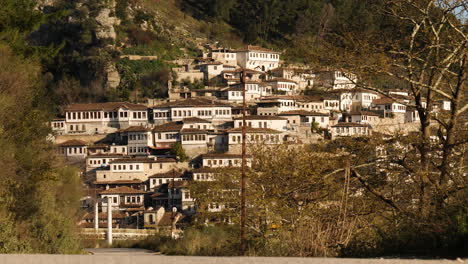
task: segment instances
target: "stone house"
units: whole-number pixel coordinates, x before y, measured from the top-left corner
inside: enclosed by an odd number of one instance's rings
[[[237,63],[241,68],[245,68],[265,72],[279,67],[280,57],[280,53],[264,48],[257,46],[253,46],[249,45],[245,47],[237,50],[236,49],[237,59]]]

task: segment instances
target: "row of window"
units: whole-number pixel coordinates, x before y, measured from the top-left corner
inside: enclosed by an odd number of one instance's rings
[[[289,89],[295,89],[295,84],[288,84],[278,83],[278,88]]]
[[[300,108],[316,109],[317,110],[322,109],[323,107],[322,105],[312,104],[304,104],[306,105],[301,105]]]
[[[127,170],[127,165],[113,165],[113,169],[114,171],[121,170]],[[140,165],[136,164],[138,165],[128,165],[128,170],[138,170],[140,169]]]
[[[64,126],[64,122],[53,122],[52,124],[53,128],[63,128]]]
[[[268,135],[258,134],[253,134],[249,135],[246,135],[246,139],[251,142],[255,142],[253,141],[260,142],[264,141],[275,142],[279,142],[280,138],[279,135],[272,135],[266,134]],[[232,136],[231,138],[234,143],[239,142],[237,143],[241,143],[241,136]]]
[[[202,135],[198,134],[192,135],[194,134],[190,135],[183,135],[183,141],[206,141],[206,135],[200,134]]]
[[[83,123],[80,127],[80,125],[69,125],[69,131],[86,131],[86,127]],[[80,128],[81,126],[81,130]]]
[[[148,135],[146,134],[130,134],[129,136],[129,140],[146,140],[148,139]]]
[[[367,132],[367,128],[365,127],[353,127],[351,130],[350,127],[336,127],[335,130],[336,133],[341,134],[345,133],[346,134],[350,134],[348,133],[353,132],[353,134],[366,134]]]
[[[331,102],[325,101],[325,107],[339,107],[339,102]]]
[[[94,111],[92,112],[67,112],[67,117],[69,120],[90,119],[101,119],[101,112]],[[103,117],[106,118],[117,118],[118,116],[121,118],[127,118],[128,116],[128,112],[126,111],[121,111],[120,114],[116,111],[112,112],[103,112]],[[146,111],[141,111],[139,112],[133,112],[133,118],[136,119],[146,119],[147,115]]]
[[[106,161],[108,160],[104,159],[90,159],[88,163],[91,165],[97,165],[106,164]],[[109,159],[110,162],[113,159]]]
[[[145,147],[129,147],[129,153],[143,153],[147,152],[147,148]]]
[[[266,121],[264,122],[258,121],[258,127],[261,128],[268,128],[267,122]],[[246,125],[249,127],[253,127],[252,124],[252,122],[248,121],[250,122],[246,122]],[[242,125],[242,121],[238,121],[238,127],[242,127],[243,123]]]
[[[154,117],[157,118],[163,118],[170,117],[170,112],[154,112]]]
[[[200,173],[198,174],[197,172],[197,175],[194,175],[195,180],[209,180],[213,179],[213,176],[211,174],[207,173]]]
[[[213,160],[209,159],[208,158],[207,163],[209,166],[214,165],[223,165],[223,160]],[[230,167],[231,166],[234,164],[236,165],[240,164],[240,160],[239,159],[231,160],[231,159],[227,161],[227,163]]]
[[[165,139],[168,140],[178,139],[179,137],[178,133],[167,133],[169,134],[165,134]],[[162,134],[160,133],[158,133],[158,138],[159,140],[162,139]]]
[[[83,147],[69,147],[65,148],[61,148],[60,150],[61,154],[65,155],[66,154],[85,154],[86,152],[85,148]]]
[[[272,59],[279,59],[279,55],[277,54],[258,53],[249,53],[249,57],[252,58],[264,58],[269,59],[267,58]]]

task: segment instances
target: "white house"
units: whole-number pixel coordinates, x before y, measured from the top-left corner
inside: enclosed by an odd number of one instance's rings
[[[225,97],[228,101],[233,102],[243,102],[243,91],[245,85],[246,97],[246,101],[254,101],[259,98],[263,96],[267,96],[272,94],[272,87],[265,83],[260,82],[256,81],[246,81],[244,84],[240,83],[232,84],[229,88],[225,90]]]
[[[265,145],[278,144],[282,144],[285,139],[285,134],[281,131],[276,130],[268,128],[262,128],[246,127],[246,143],[251,145],[256,144]],[[242,139],[242,127],[237,127],[227,131],[228,135],[229,148],[229,152],[234,153],[238,153],[241,151]]]
[[[223,64],[220,62],[218,62],[214,61],[216,62],[211,62],[200,65],[200,71],[204,73],[204,79],[208,81],[216,77],[221,77],[221,74],[224,69]]]
[[[143,105],[135,104],[124,102],[110,102],[108,103],[73,104],[65,107],[65,112],[66,134],[86,134],[109,133],[115,132],[119,129],[124,129],[133,126],[146,126],[148,122],[147,107]]]
[[[367,136],[371,134],[371,131],[372,127],[368,124],[357,123],[347,122],[342,122],[332,126],[332,135],[333,137],[337,136],[341,137],[346,136]]]
[[[246,116],[246,125],[247,127],[256,128],[267,128],[282,131],[286,131],[287,127],[288,119],[277,116],[255,115],[248,115],[250,116]],[[242,127],[243,123],[243,119],[241,118],[235,118],[234,121],[234,128],[238,128]]]
[[[87,155],[87,143],[81,140],[76,140],[72,139],[74,140],[69,140],[62,143],[58,144],[58,153],[62,156],[67,158],[68,159],[85,159]]]
[[[173,169],[177,166],[177,160],[170,158],[152,158],[149,157],[145,158],[125,158],[112,160],[109,164],[108,169],[104,170],[100,170],[96,171],[96,180],[99,181],[136,180],[146,181],[149,176],[159,173],[167,172]]]
[[[164,184],[167,184],[173,181],[182,181],[187,179],[187,177],[185,177],[185,174],[180,172],[180,171],[179,171],[174,170],[163,173],[159,173],[152,175],[148,178],[149,189],[152,190]]]
[[[373,126],[377,125],[380,121],[380,116],[378,113],[366,111],[356,111],[348,113],[348,122],[365,124],[369,124]]]
[[[50,127],[51,127],[53,132],[58,135],[62,135],[66,133],[66,125],[65,118],[55,118],[57,119],[53,119],[50,123]]]
[[[268,97],[264,97],[257,101],[257,115],[276,115],[282,112],[289,111],[297,109],[296,101],[294,97],[288,96],[272,96]]]
[[[280,53],[267,49],[261,47],[248,45],[248,46],[238,50],[236,50],[237,56],[237,63],[241,68],[245,68],[265,72],[275,68],[279,67]]]
[[[315,76],[314,85],[328,89],[334,90],[337,89],[353,89],[356,87],[357,77],[356,75],[352,73],[335,70],[326,70],[324,71],[315,72]]]
[[[153,147],[153,135],[150,129],[145,127],[139,126],[132,126],[120,132],[121,135],[127,140],[128,150],[128,155],[148,155],[150,147]]]
[[[329,127],[330,118],[329,114],[318,112],[302,110],[293,110],[280,113],[278,116],[283,117],[287,119],[287,127],[293,130],[297,130],[293,127],[302,126],[312,126],[313,123],[315,123],[321,128],[325,129]]]
[[[282,92],[289,95],[295,94],[297,92],[298,86],[296,82],[295,81],[283,78],[274,78],[276,79],[269,80],[267,81],[270,86],[272,87],[273,91]]]
[[[102,191],[98,194],[101,199],[101,208],[102,212],[107,212],[107,207],[108,205],[112,206],[112,210],[125,210],[129,208],[133,208],[144,207],[144,196],[147,192],[140,190],[131,188],[129,187],[124,186],[118,187]]]
[[[211,168],[236,167],[240,167],[242,162],[242,155],[238,154],[203,154],[202,156],[201,154],[202,167]],[[251,161],[251,156],[248,156],[247,160],[247,164],[250,165]]]
[[[399,120],[403,123],[405,118],[406,112],[406,105],[402,104],[391,98],[385,97],[386,98],[377,99],[373,100],[372,104],[373,108],[379,110],[383,111],[385,119],[386,118],[394,118]]]
[[[222,49],[214,49],[209,53],[209,57],[210,57],[214,60],[220,62],[225,65],[236,66],[237,66],[237,54],[235,51],[228,49],[220,48]]]
[[[204,98],[189,98],[189,99],[170,102],[153,107],[154,119],[157,124],[163,123],[169,121],[181,121],[186,118],[191,117],[197,117],[209,120],[215,123],[222,123],[228,121],[232,121],[231,105],[220,102],[216,100]]]

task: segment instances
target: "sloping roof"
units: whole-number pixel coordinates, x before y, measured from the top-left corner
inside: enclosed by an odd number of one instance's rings
[[[292,115],[309,116],[329,116],[329,114],[317,112],[308,111],[304,110],[290,110],[292,111],[288,111],[282,112],[278,114],[279,116],[286,115]]]
[[[360,115],[375,116],[381,116],[378,113],[366,111],[353,111],[355,112],[350,112],[349,115]]]
[[[183,125],[182,123],[178,122],[170,122],[165,124],[157,126],[153,128],[153,132],[178,132],[182,129]]]
[[[125,186],[120,186],[122,187],[111,188],[107,190],[102,191],[100,194],[144,194],[147,192],[140,190],[136,189]]]
[[[159,163],[172,162],[176,162],[176,159],[170,158],[156,158],[158,159],[150,158],[124,158],[122,159],[117,159],[110,162],[111,164],[116,163]]]
[[[385,97],[384,98],[378,99],[374,99],[372,102],[372,103],[377,105],[380,104],[390,104],[395,103],[395,100],[391,98]]]
[[[368,124],[357,123],[351,122],[341,122],[337,124],[332,126],[333,127],[370,127],[368,128],[372,127]]]
[[[134,110],[147,110],[147,107],[143,105],[125,102],[107,102],[105,103],[96,103],[80,104],[76,104],[68,105],[65,109],[65,111],[100,111],[102,110],[107,111],[111,111],[116,110],[120,108],[124,108]]]
[[[211,122],[205,119],[200,118],[196,117],[188,117],[190,118],[185,118],[183,119],[183,123],[211,123]]]
[[[242,156],[241,154],[237,154],[219,153],[208,153],[210,154],[205,154],[201,155],[201,158],[204,159],[220,158],[221,159],[233,159],[238,158],[238,159],[242,158]]]
[[[259,128],[247,127],[246,130],[247,133],[266,133],[281,134],[282,132],[280,131],[268,128]],[[239,128],[233,128],[228,130],[227,132],[230,133],[235,133],[242,132],[242,127],[237,127]]]
[[[105,144],[95,144],[88,146],[88,149],[98,149],[103,148],[107,148],[111,145]]]
[[[248,115],[250,116],[246,116],[246,120],[287,120],[287,119],[280,117],[276,116],[260,115]],[[233,119],[235,120],[242,120],[242,117],[238,118]]]
[[[181,178],[185,175],[182,172],[178,171],[168,171],[170,172],[158,173],[148,177],[149,178]]]
[[[124,154],[114,153],[99,153],[97,154],[87,155],[87,158],[129,158],[131,157]]]
[[[122,132],[146,132],[151,131],[150,129],[142,126],[131,126],[123,130],[120,131]]]
[[[175,182],[170,181],[168,185],[169,190],[171,188],[188,188],[190,184],[188,181],[184,180],[180,181],[173,181]]]
[[[208,131],[195,128],[185,128],[180,131],[181,134],[208,134]]]
[[[66,147],[71,146],[85,146],[88,144],[84,141],[80,140],[72,139],[73,140],[69,140],[62,143],[58,144],[58,146]]]
[[[111,185],[116,184],[114,185],[123,184],[140,184],[144,182],[140,180],[117,180],[115,181],[98,181],[94,182],[94,184],[99,185],[107,185],[107,184]]]
[[[265,52],[276,53],[280,53],[269,49],[258,46],[248,45],[239,49],[235,50],[235,52],[241,52],[254,51]]]
[[[177,107],[216,107],[214,106],[221,107],[230,107],[230,105],[228,104],[223,103],[219,101],[206,98],[202,98],[198,97],[200,98],[191,98],[183,100],[173,101],[175,102],[169,102],[159,105],[152,107],[154,108],[158,108]]]

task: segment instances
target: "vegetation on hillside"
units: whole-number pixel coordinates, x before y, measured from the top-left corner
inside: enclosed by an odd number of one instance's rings
[[[35,10],[32,2],[25,0],[11,0],[2,3],[0,7],[0,165],[3,169],[0,175],[0,253],[80,253],[81,247],[75,229],[81,194],[78,170],[64,165],[56,155],[52,143],[47,140],[50,130],[47,124],[50,116],[48,110],[49,99],[40,62],[49,60],[57,51],[57,47],[37,47],[29,45],[26,37],[46,19],[43,14]]]

